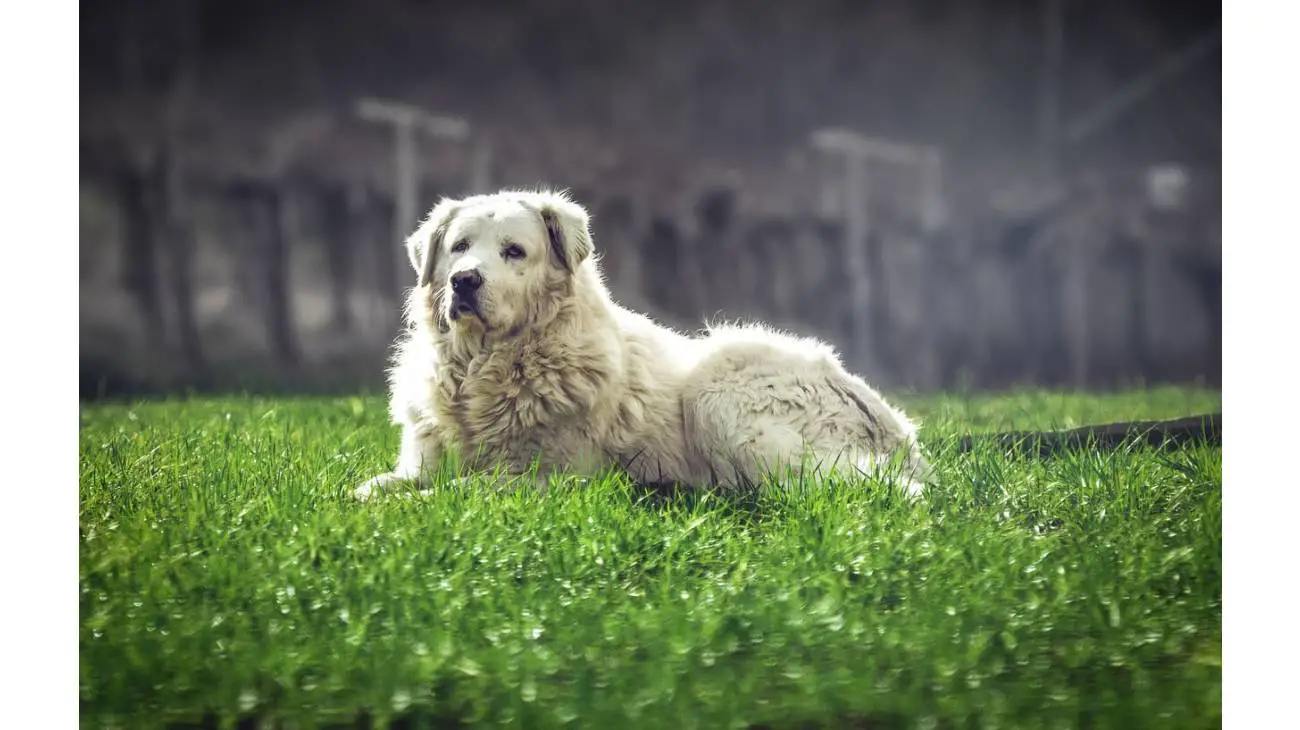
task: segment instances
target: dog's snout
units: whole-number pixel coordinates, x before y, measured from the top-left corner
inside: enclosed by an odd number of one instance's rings
[[[453,274],[451,278],[451,286],[454,292],[460,294],[470,293],[478,290],[483,283],[483,279],[480,273],[475,269],[471,269]]]

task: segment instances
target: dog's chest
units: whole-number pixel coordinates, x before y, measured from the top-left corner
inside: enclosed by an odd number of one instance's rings
[[[447,440],[457,445],[463,457],[481,468],[503,463],[513,468],[524,468],[540,456],[545,463],[568,464],[591,461],[596,444],[590,434],[597,431],[593,418],[599,418],[599,400],[608,378],[598,369],[574,362],[572,358],[535,352],[502,356],[491,356],[471,360],[463,369],[450,371],[438,384],[435,399],[439,413],[439,427]]]

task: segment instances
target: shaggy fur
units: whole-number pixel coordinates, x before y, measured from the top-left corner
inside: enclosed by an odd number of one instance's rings
[[[760,326],[718,326],[695,338],[674,332],[613,302],[598,272],[586,211],[563,193],[507,191],[439,202],[405,245],[419,280],[407,303],[408,331],[399,342],[391,374],[391,416],[403,430],[396,468],[356,488],[361,500],[402,481],[428,485],[428,472],[449,449],[459,453],[462,465],[478,471],[502,466],[513,475],[536,474],[543,481],[554,471],[591,475],[611,467],[623,469],[640,482],[732,487],[759,483],[774,470],[782,477],[847,468],[874,473],[896,455],[910,495],[919,494],[928,470],[910,421],[859,378],[845,371],[832,349],[820,341],[791,337]]]

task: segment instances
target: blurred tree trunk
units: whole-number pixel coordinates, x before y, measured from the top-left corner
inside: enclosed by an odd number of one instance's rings
[[[295,165],[304,148],[328,133],[333,125],[330,115],[317,113],[298,116],[272,131],[269,139],[266,170],[271,180],[259,184],[253,205],[264,209],[261,217],[265,234],[263,249],[262,288],[265,294],[268,333],[274,357],[282,368],[297,369],[301,364],[301,351],[294,324],[290,262],[291,245],[298,240],[300,188],[298,184],[302,177]]]
[[[245,245],[241,258],[250,264],[243,267],[242,285],[266,327],[267,342],[278,364],[292,368],[300,363],[298,346],[294,331],[288,277],[286,235],[284,228],[286,224],[282,190],[274,184],[256,178],[235,181],[228,190],[231,201],[240,211]]]
[[[267,324],[273,352],[280,365],[293,368],[300,364],[300,352],[293,324],[292,302],[289,271],[289,242],[292,238],[292,202],[283,184],[268,187],[262,203],[266,206],[265,219],[267,224],[264,254],[264,286],[267,298]]]
[[[1193,256],[1176,258],[1176,265],[1196,289],[1204,306],[1209,328],[1209,335],[1206,345],[1205,377],[1214,383],[1222,382],[1222,261],[1215,261]]]
[[[337,334],[351,331],[355,324],[350,305],[350,296],[354,279],[350,244],[353,239],[353,199],[342,186],[327,184],[321,191],[321,239],[324,246],[331,286],[331,327]]]
[[[410,232],[404,233],[396,229],[393,222],[395,211],[395,201],[390,197],[381,194],[370,197],[369,215],[382,220],[376,222],[375,228],[383,232],[373,250],[378,259],[376,263],[377,284],[384,300],[396,302],[400,300],[402,286],[398,277],[399,271],[404,272],[409,268],[404,252],[399,255],[394,251],[401,249],[400,243]],[[386,314],[384,322],[387,331],[390,319]],[[394,307],[388,307],[387,311],[396,311]]]
[[[676,324],[689,323],[693,326],[699,313],[694,311],[688,299],[682,296],[682,283],[684,279],[683,243],[675,222],[669,216],[656,216],[650,220],[648,239],[642,246],[647,253],[646,268],[642,274],[642,285],[651,303]]]
[[[115,59],[117,79],[122,90],[128,95],[139,92],[144,85],[145,78],[143,53],[141,39],[143,35],[142,25],[145,21],[142,15],[139,0],[120,0],[116,9],[121,20],[120,31],[116,36]]]
[[[351,180],[346,186],[349,215],[348,247],[356,250],[350,257],[357,271],[353,276],[367,294],[365,311],[360,325],[368,343],[390,342],[400,321],[400,314],[396,308],[387,305],[390,284],[396,288],[396,274],[392,265],[391,248],[401,246],[388,238],[388,232],[392,217],[391,209],[381,209],[381,198],[372,185],[362,180]]]
[[[243,177],[228,181],[225,191],[235,215],[237,223],[236,247],[235,251],[238,287],[240,291],[242,307],[253,314],[259,324],[263,324],[269,307],[262,282],[263,272],[263,253],[265,230],[262,207],[257,198],[261,191],[261,181]]]
[[[129,162],[122,164],[117,173],[116,193],[123,216],[123,285],[135,300],[143,322],[148,346],[155,351],[165,351],[167,335],[159,277],[157,230],[159,193],[159,181],[149,168],[140,169]]]
[[[1130,270],[1129,305],[1129,347],[1131,359],[1129,374],[1145,379],[1153,368],[1150,344],[1150,330],[1148,322],[1148,281],[1151,268],[1151,253],[1141,241],[1122,235],[1118,241],[1120,262]]]
[[[1068,387],[1083,389],[1089,385],[1091,358],[1090,345],[1092,338],[1089,313],[1093,258],[1089,250],[1091,211],[1082,201],[1078,209],[1068,212],[1061,220],[1055,234],[1055,245],[1059,246],[1064,264],[1064,279],[1062,289],[1062,302],[1065,320],[1063,324],[1069,365]]]
[[[176,69],[166,103],[166,138],[162,152],[155,157],[156,173],[161,181],[161,208],[168,243],[167,276],[172,285],[176,316],[177,331],[182,357],[191,371],[202,372],[206,365],[197,325],[192,265],[194,241],[184,166],[185,129],[190,113],[189,107],[195,102],[198,79],[198,4],[194,2],[177,2],[173,7],[174,40],[178,47],[175,55]]]
[[[867,229],[862,244],[865,248],[864,257],[867,263],[866,301],[870,304],[867,312],[855,313],[855,317],[865,317],[869,323],[871,337],[870,341],[857,343],[860,358],[870,358],[863,361],[873,363],[881,372],[878,378],[892,377],[897,372],[903,353],[898,351],[898,344],[891,309],[891,299],[893,295],[888,285],[889,275],[885,253],[886,239],[878,227]]]
[[[197,325],[192,263],[194,246],[192,226],[189,222],[183,168],[173,148],[158,156],[158,174],[163,181],[161,205],[168,244],[165,268],[167,277],[171,283],[176,317],[177,336],[185,365],[193,372],[203,372],[207,366]]]
[[[123,285],[134,299],[142,320],[148,346],[155,352],[165,352],[168,347],[167,317],[164,308],[164,286],[160,279],[160,237],[165,238],[165,211],[162,206],[165,181],[156,163],[157,149],[128,149],[123,159],[115,160],[115,191],[123,218]],[[128,96],[140,94],[145,88],[144,62],[141,47],[143,17],[138,0],[123,0],[118,9],[122,23],[115,50],[117,79],[123,93]]]

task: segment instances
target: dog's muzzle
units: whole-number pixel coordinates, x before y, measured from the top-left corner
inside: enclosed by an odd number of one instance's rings
[[[464,296],[453,293],[450,304],[449,313],[452,320],[456,320],[464,315],[479,316],[477,299],[474,295]]]
[[[450,316],[454,320],[465,314],[479,316],[478,292],[482,285],[483,279],[476,269],[454,273],[450,280],[451,291]]]

